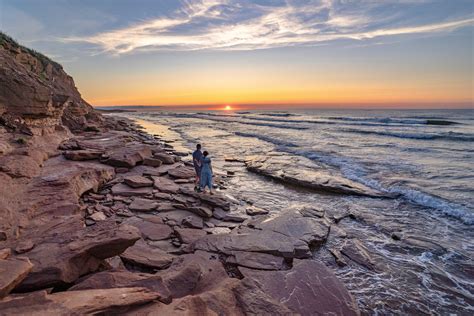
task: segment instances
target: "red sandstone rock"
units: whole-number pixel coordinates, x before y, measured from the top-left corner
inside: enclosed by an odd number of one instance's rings
[[[36,217],[40,216],[65,215],[77,213],[80,208],[78,202],[80,196],[85,192],[90,190],[97,191],[100,186],[109,180],[114,176],[114,172],[113,168],[97,163],[87,162],[77,162],[65,160],[60,157],[56,157],[49,160],[41,172],[39,177],[33,179],[27,186],[25,197],[25,201],[26,206],[34,211]]]
[[[247,252],[235,251],[231,257],[226,260],[226,262],[235,264],[240,266],[254,269],[265,270],[282,270],[284,267],[284,258],[275,256],[270,254],[253,252]]]
[[[145,196],[151,194],[152,194],[152,187],[133,188],[121,183],[114,185],[111,190],[113,195],[128,196]]]
[[[195,253],[178,257],[168,269],[159,273],[173,298],[172,303],[167,305],[157,303],[137,308],[131,312],[142,315],[222,315],[288,315],[292,313],[288,308],[267,295],[251,280],[240,280],[233,278],[229,278],[217,256],[204,252],[199,251]]]
[[[155,210],[158,206],[158,203],[153,200],[141,198],[135,198],[129,206],[129,209],[133,211],[143,212],[147,212]]]
[[[155,293],[159,294],[158,300],[167,304],[171,302],[171,295],[168,289],[163,283],[162,277],[157,275],[142,273],[134,273],[127,271],[117,271],[113,270],[111,271],[106,271],[97,273],[84,278],[85,279],[78,280],[77,284],[70,288],[69,291],[85,290],[92,289],[105,289],[127,287],[141,287],[146,288]]]
[[[22,281],[26,277],[33,267],[30,261],[25,257],[12,257],[14,258],[0,259],[0,299],[4,297]],[[1,308],[0,311],[1,314]]]
[[[155,158],[161,161],[162,161],[163,164],[174,164],[175,162],[173,157],[172,156],[165,153],[156,153],[152,156]]]
[[[162,165],[163,162],[161,160],[154,158],[145,158],[143,162],[143,165],[148,166],[154,167],[158,167]]]
[[[206,203],[214,207],[219,207],[226,211],[230,211],[230,202],[224,197],[217,194],[211,195],[201,193],[197,193],[192,190],[192,187],[191,189],[183,187],[180,187],[179,191],[184,194],[195,198],[200,200],[204,203]]]
[[[154,181],[154,187],[160,191],[161,192],[174,194],[179,192],[180,187],[176,184],[171,179],[164,177],[152,177]]]
[[[125,167],[130,168],[134,167],[137,163],[142,162],[145,158],[149,158],[152,155],[150,147],[137,142],[132,142],[125,145],[127,146],[117,148],[106,152],[106,155],[109,157],[103,162],[115,167]]]
[[[276,232],[255,230],[254,232],[243,233],[239,234],[219,235],[208,235],[196,241],[192,245],[194,250],[202,250],[212,252],[216,252],[231,255],[235,251],[258,252],[272,254],[278,256],[290,258],[308,258],[311,254],[307,244],[296,238],[286,236]]]
[[[134,227],[127,225],[120,225],[107,221],[99,222],[95,225],[83,228],[79,226],[73,220],[71,223],[65,222],[58,224],[53,222],[48,226],[42,227],[42,231],[38,231],[36,246],[28,252],[28,256],[34,265],[32,271],[19,286],[22,291],[39,289],[72,282],[84,274],[97,270],[103,259],[111,257],[121,253],[127,248],[135,243],[140,237],[138,230]]]
[[[194,169],[190,167],[182,166],[179,167],[174,169],[172,169],[168,171],[168,175],[176,179],[185,179],[194,178],[196,174]]]
[[[176,229],[175,227],[175,231],[178,237],[182,243],[190,244],[202,237],[206,236],[207,232],[200,229],[177,228]]]
[[[305,242],[309,245],[317,245],[321,244],[326,240],[329,230],[330,225],[326,220],[318,218],[305,217],[297,211],[293,210],[287,210],[289,211],[282,212],[275,216],[263,216],[253,220],[248,223],[248,226],[264,230],[270,230],[290,237],[297,238]]]
[[[137,227],[139,229],[144,239],[156,241],[167,239],[171,238],[173,231],[168,225],[163,224],[160,218],[159,222],[146,218],[144,219],[138,218],[131,218],[124,223]]]
[[[165,269],[170,265],[174,258],[174,256],[167,253],[159,249],[153,248],[148,245],[144,241],[140,240],[133,246],[129,248],[123,253],[120,256],[124,261],[132,264],[137,266],[152,269]]]
[[[89,150],[77,150],[73,151],[65,151],[63,154],[66,159],[71,160],[78,161],[93,160],[98,159],[102,156],[103,152],[99,151]]]
[[[11,249],[9,248],[4,248],[6,249],[1,249],[0,252],[0,260],[3,260],[8,258],[11,254]]]
[[[44,291],[12,297],[8,297],[0,302],[0,309],[3,315],[61,315],[112,314],[119,312],[124,312],[129,307],[142,305],[159,298],[160,294],[141,287],[127,287],[123,288],[101,289],[70,291],[48,294]]]
[[[296,262],[291,270],[285,271],[261,271],[243,268],[240,269],[244,276],[257,282],[263,291],[278,301],[283,303],[294,312],[303,315],[360,315],[359,311],[354,299],[344,286],[328,268],[323,264],[317,261],[309,260],[305,260]]]
[[[136,175],[132,175],[134,176],[128,176],[124,178],[124,183],[133,188],[148,187],[154,186],[153,185],[153,181],[149,179],[142,176]]]

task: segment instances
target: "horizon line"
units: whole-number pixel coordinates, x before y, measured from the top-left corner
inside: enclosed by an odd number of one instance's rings
[[[353,103],[296,103],[280,104],[270,103],[260,104],[244,103],[240,104],[228,103],[198,104],[178,104],[156,105],[131,104],[123,105],[91,105],[95,108],[144,108],[151,107],[155,108],[200,109],[214,109],[216,110],[230,104],[236,110],[243,110],[276,109],[288,107],[294,109],[326,109],[330,110],[347,109],[402,109],[406,110],[413,109],[422,109],[426,110],[433,109],[447,109],[442,107],[447,105],[458,106],[457,108],[450,107],[449,110],[466,110],[470,109],[474,110],[474,102],[464,101],[466,102],[441,102],[389,102],[385,103],[381,102]]]

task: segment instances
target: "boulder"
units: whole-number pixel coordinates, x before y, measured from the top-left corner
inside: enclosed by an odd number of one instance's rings
[[[157,273],[163,278],[163,281],[169,290],[173,298],[177,298],[189,295],[195,295],[209,290],[221,283],[229,278],[223,266],[216,255],[211,254],[204,252],[197,251],[196,253],[183,255],[176,258],[168,269]]]
[[[35,243],[34,241],[30,239],[25,239],[27,240],[22,240],[16,244],[15,251],[18,254],[22,254],[28,252],[34,248],[35,247]]]
[[[157,210],[160,212],[165,212],[172,211],[177,209],[173,203],[169,202],[163,202],[158,204]]]
[[[113,270],[111,271],[104,271],[93,274],[77,281],[75,285],[68,289],[68,291],[73,291],[95,289],[106,289],[128,287],[126,288],[135,287],[140,287],[149,289],[152,292],[159,294],[158,300],[167,304],[171,302],[171,294],[164,284],[161,276],[143,273],[134,273],[127,271],[121,271]]]
[[[225,212],[220,211],[219,214],[217,214],[219,210],[223,210],[219,208],[216,208],[213,214],[215,218],[217,218],[223,221],[226,221],[240,223],[250,218],[249,216],[244,213],[246,212],[239,209],[240,208],[227,212],[223,211]]]
[[[207,232],[203,230],[199,229],[179,228],[175,228],[175,233],[176,231],[177,236],[182,243],[190,244],[202,237],[206,236]]]
[[[145,158],[143,162],[143,165],[148,166],[154,167],[158,167],[162,165],[163,162],[161,160],[154,158]]]
[[[174,157],[170,155],[165,153],[159,152],[154,154],[153,153],[153,157],[161,161],[162,161],[163,164],[174,164],[175,162]]]
[[[94,226],[82,227],[74,221],[65,221],[59,220],[44,225],[41,229],[33,233],[40,238],[33,249],[28,252],[28,257],[34,265],[32,270],[23,282],[17,288],[22,291],[30,291],[73,282],[82,275],[95,271],[100,267],[102,260],[120,254],[141,237],[137,228],[127,225],[121,225],[108,221],[99,222]]]
[[[40,165],[36,160],[31,157],[23,155],[18,155],[12,154],[5,156],[0,156],[0,172],[4,172],[13,178],[31,178],[37,176],[41,170]]]
[[[132,173],[145,176],[161,176],[166,175],[167,171],[159,170],[164,166],[158,167],[154,167],[147,165],[139,165],[130,170],[131,174]]]
[[[13,289],[20,283],[24,280],[33,267],[32,263],[25,257],[12,257],[10,258],[0,259],[0,300],[4,297]]]
[[[124,262],[128,263],[141,268],[156,270],[164,269],[169,267],[175,256],[169,254],[162,250],[150,247],[146,242],[141,240],[121,254],[120,256]]]
[[[201,206],[186,207],[186,210],[188,210],[200,216],[205,218],[209,218],[212,217],[213,213],[212,210],[205,206]]]
[[[149,179],[142,176],[136,175],[131,175],[133,176],[128,176],[124,178],[124,183],[133,188],[150,187],[154,186],[153,185],[153,181]]]
[[[103,221],[107,219],[107,216],[102,212],[97,212],[93,214],[88,217],[96,222],[99,221]]]
[[[187,216],[182,220],[181,225],[185,227],[193,228],[202,229],[204,226],[203,222],[201,218],[197,218],[193,216]]]
[[[72,151],[65,151],[63,154],[65,158],[69,160],[78,161],[95,160],[101,158],[101,157],[103,153],[102,151],[90,150],[76,150]]]
[[[177,162],[179,163],[168,164],[164,164],[159,167],[155,168],[155,171],[159,173],[159,176],[167,175],[168,171],[176,168],[183,165],[184,164]]]
[[[165,177],[152,177],[154,182],[154,188],[158,189],[160,192],[167,193],[175,194],[179,192],[180,187],[170,179]]]
[[[133,211],[144,212],[149,212],[154,210],[158,207],[158,203],[153,200],[142,198],[135,198],[129,206],[129,209]]]
[[[157,192],[153,194],[154,198],[162,200],[173,200],[172,195],[168,193]]]
[[[254,216],[260,215],[264,215],[269,213],[269,211],[264,209],[253,206],[249,206],[251,207],[247,207],[246,210],[247,215]]]
[[[115,314],[133,306],[143,305],[159,298],[160,294],[141,287],[123,287],[125,288],[97,289],[72,291],[68,291],[49,294],[45,291],[41,291],[28,294],[5,298],[0,304],[1,313],[5,315],[82,315]]]
[[[24,202],[30,210],[34,210],[34,217],[47,216],[47,217],[64,215],[69,216],[73,214],[77,214],[81,208],[78,202],[81,195],[86,192],[91,190],[96,192],[101,185],[112,179],[115,173],[113,168],[105,165],[93,162],[87,162],[69,161],[59,156],[49,159],[41,171],[40,175],[27,184]]]
[[[171,304],[166,305],[157,303],[139,307],[132,312],[141,315],[289,315],[294,314],[286,306],[270,297],[260,289],[255,283],[250,280],[242,280],[226,278],[212,286],[207,291],[197,294],[184,296],[173,300]]]
[[[245,278],[253,279],[264,292],[272,297],[277,301],[283,303],[295,313],[302,315],[359,315],[360,313],[354,299],[345,287],[325,265],[317,261],[309,260],[297,260],[292,269],[287,271],[261,271],[243,268],[239,268]]]
[[[131,142],[122,147],[116,148],[106,152],[105,155],[109,157],[103,161],[106,164],[116,167],[120,167],[133,168],[137,163],[141,162],[146,158],[153,156],[151,150],[149,146],[142,144],[138,142]]]
[[[228,213],[221,208],[217,207],[215,207],[213,213],[213,217],[219,220],[224,220],[227,214]]]
[[[158,222],[145,219],[137,218],[131,218],[123,223],[125,223],[137,227],[140,231],[144,239],[152,240],[153,241],[157,241],[171,238],[173,231],[169,226],[162,223],[163,222]]]
[[[153,190],[151,187],[133,188],[132,188],[127,185],[120,183],[115,185],[111,188],[111,190],[112,194],[116,195],[125,196],[142,196],[151,195]]]
[[[252,288],[245,287],[246,281],[240,282],[236,280],[227,280],[220,288],[195,296],[188,296],[175,300],[171,304],[158,306],[154,305],[140,309],[140,314],[153,315],[157,313],[168,315],[221,315],[225,314],[236,315],[290,315],[291,313],[284,305],[274,301],[254,285]]]
[[[180,167],[173,169],[172,169],[168,171],[168,175],[175,179],[185,179],[194,178],[196,175],[196,173],[194,169],[190,167],[184,166],[180,166]]]

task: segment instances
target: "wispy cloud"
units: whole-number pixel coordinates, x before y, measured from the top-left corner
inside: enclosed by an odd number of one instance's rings
[[[387,36],[440,32],[447,31],[474,24],[474,19],[470,16],[448,21],[433,21],[419,25],[405,25],[398,23],[383,26],[383,16],[370,13],[384,2],[371,2],[370,5],[354,6],[353,2],[334,2],[330,0],[306,1],[289,0],[276,4],[266,5],[248,1],[203,0],[201,1],[183,1],[181,8],[168,15],[141,22],[129,26],[84,37],[69,37],[61,40],[72,42],[85,42],[98,46],[100,51],[117,55],[139,51],[176,50],[249,50],[301,45],[315,45],[319,43],[343,39],[361,40]],[[412,4],[411,1],[391,2],[401,6]]]

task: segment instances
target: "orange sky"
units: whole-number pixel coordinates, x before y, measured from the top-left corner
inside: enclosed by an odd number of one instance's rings
[[[221,107],[225,104],[243,107],[250,104],[255,108],[269,105],[335,107],[429,107],[448,108],[473,107],[474,97],[474,21],[472,0],[434,1],[364,1],[227,1],[223,0],[201,1],[154,1],[144,0],[122,1],[74,1],[1,0],[0,29],[27,46],[43,53],[62,64],[74,80],[84,98],[94,106],[140,105],[196,105]]]

